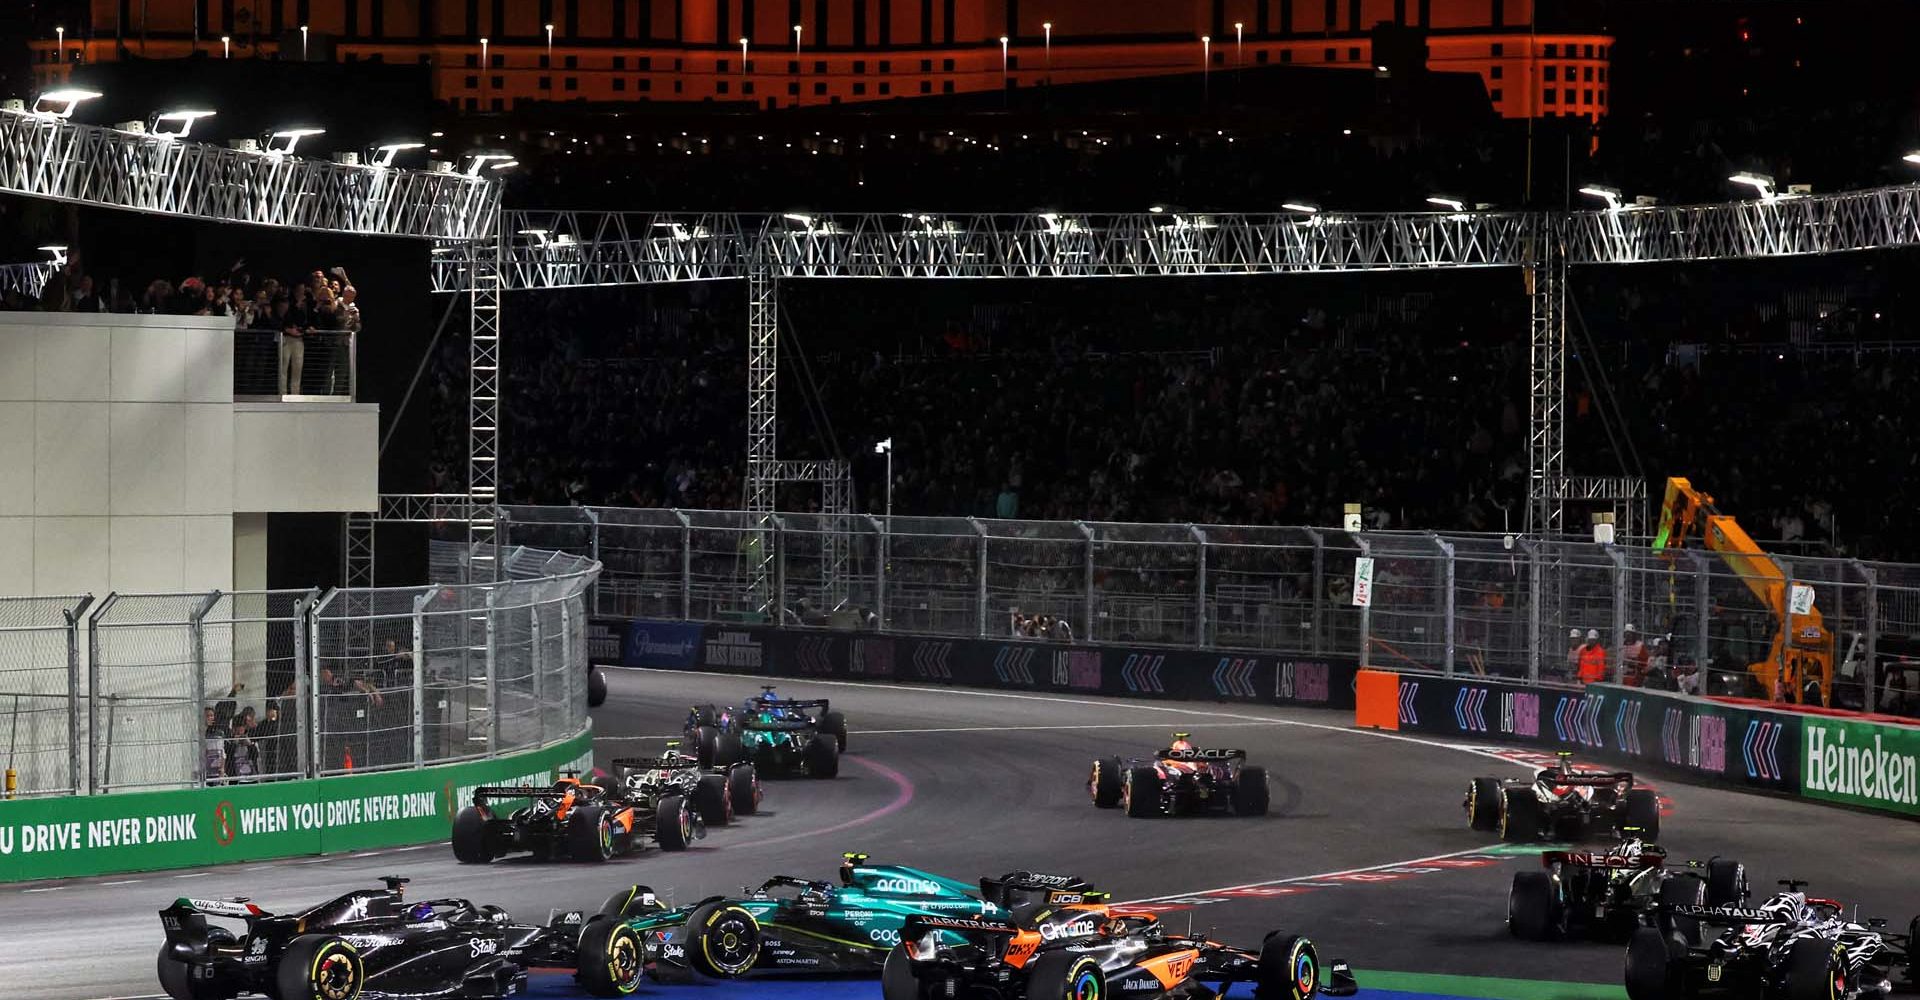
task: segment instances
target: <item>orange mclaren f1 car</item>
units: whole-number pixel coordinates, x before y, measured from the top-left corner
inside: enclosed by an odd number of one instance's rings
[[[883,1000],[1216,1000],[1235,982],[1253,982],[1260,1000],[1308,1000],[1316,996],[1351,997],[1358,987],[1343,960],[1324,970],[1313,943],[1303,936],[1269,932],[1258,951],[1234,948],[1202,936],[1174,934],[1163,927],[1154,913],[1101,902],[1065,902],[1036,904],[1016,909],[1009,919],[915,916],[906,920],[901,943],[888,956],[882,971]]]
[[[704,828],[683,798],[676,796],[658,802],[653,814],[643,814],[643,805],[621,789],[612,790],[565,775],[549,786],[484,786],[474,790],[471,804],[462,808],[453,821],[451,841],[455,857],[463,863],[486,863],[508,853],[529,852],[538,860],[565,858],[582,861],[602,861],[643,848],[645,835],[652,831],[663,850],[683,849],[688,841],[704,833]],[[528,799],[527,804],[509,811],[498,808],[499,804]]]

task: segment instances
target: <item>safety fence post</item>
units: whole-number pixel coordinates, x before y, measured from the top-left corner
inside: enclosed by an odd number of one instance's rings
[[[977,636],[983,638],[988,635],[987,626],[988,596],[987,580],[988,562],[988,535],[983,525],[975,517],[968,517],[967,521],[975,530],[977,538],[976,614]]]
[[[540,603],[537,598],[537,584],[529,586],[535,591],[529,600],[527,611],[529,624],[531,682],[533,699],[535,707],[535,746],[545,745],[545,681],[543,673],[542,634],[540,619]]]
[[[1313,529],[1306,530],[1313,543],[1313,556],[1311,606],[1311,652],[1317,655],[1324,654],[1325,614],[1325,549],[1324,538],[1320,531]]]
[[[1093,531],[1082,521],[1077,520],[1073,523],[1082,536],[1085,544],[1084,551],[1083,570],[1085,638],[1088,642],[1097,641],[1097,609],[1095,589],[1095,547],[1096,541]]]
[[[1441,574],[1442,578],[1439,597],[1442,607],[1443,645],[1443,674],[1451,677],[1455,671],[1456,641],[1456,576],[1455,547],[1432,532],[1426,532],[1428,538],[1436,547],[1442,558]]]
[[[875,531],[879,546],[876,573],[876,629],[883,632],[888,630],[887,584],[890,556],[890,532],[882,522],[871,514],[863,515]]]
[[[1780,596],[1782,614],[1780,624],[1780,638],[1776,677],[1772,700],[1801,703],[1804,689],[1804,678],[1794,678],[1795,690],[1787,690],[1790,665],[1793,661],[1791,656],[1792,618],[1792,597],[1796,584],[1795,571],[1792,563],[1786,559],[1777,559],[1783,578],[1783,589]]]
[[[1879,629],[1879,610],[1877,590],[1877,571],[1856,559],[1849,562],[1866,583],[1866,617],[1864,658],[1861,671],[1863,679],[1863,709],[1868,712],[1877,712],[1877,636]]]
[[[1527,681],[1531,684],[1539,684],[1542,660],[1541,573],[1542,560],[1538,544],[1533,539],[1519,538],[1519,543],[1528,556],[1528,613],[1527,617],[1528,647]]]
[[[203,788],[207,783],[205,742],[202,716],[206,707],[204,619],[221,597],[221,592],[216,590],[208,593],[191,614],[188,621],[191,665],[190,690],[193,705],[190,724],[202,734],[202,739],[197,741],[193,767],[194,783]]]
[[[484,622],[485,648],[484,652],[486,696],[488,716],[486,726],[487,754],[490,758],[498,753],[500,701],[497,680],[497,649],[495,617],[498,589],[489,586],[485,592],[485,613]]]
[[[592,507],[582,507],[581,510],[590,523],[590,539],[591,557],[595,563],[601,562],[600,550],[601,534],[601,520]],[[596,613],[600,612],[598,597],[598,574],[589,586],[592,592],[587,596],[586,605]]]
[[[81,794],[84,787],[81,777],[82,757],[80,750],[80,651],[78,623],[94,600],[90,593],[82,596],[75,608],[63,609],[67,646],[68,688],[68,740],[69,762],[68,782],[70,794]]]
[[[781,626],[786,625],[786,611],[788,604],[786,590],[786,525],[784,519],[777,515],[769,515],[767,519],[772,529],[770,542],[773,565],[773,603],[770,624]]]
[[[1370,636],[1372,594],[1370,590],[1367,602],[1361,605],[1359,628],[1359,666],[1363,669],[1370,668],[1371,634]],[[1354,539],[1360,551],[1361,558],[1371,558],[1370,542],[1356,533]]]
[[[1196,543],[1196,576],[1194,600],[1195,604],[1195,629],[1194,646],[1202,648],[1207,645],[1207,626],[1208,622],[1206,598],[1207,592],[1207,537],[1204,531],[1190,522],[1187,526]]]
[[[414,658],[411,683],[412,691],[411,729],[413,762],[416,767],[425,766],[425,688],[424,681],[426,658],[424,611],[435,591],[427,590],[414,596],[411,623]]]
[[[1623,684],[1625,680],[1624,632],[1627,598],[1628,571],[1625,553],[1615,544],[1607,543],[1604,547],[1612,565],[1611,573],[1612,593],[1611,647],[1614,652],[1612,678],[1614,684]]]
[[[682,620],[692,620],[691,605],[691,523],[685,513],[674,508],[671,512],[681,526],[681,558],[680,585]]]

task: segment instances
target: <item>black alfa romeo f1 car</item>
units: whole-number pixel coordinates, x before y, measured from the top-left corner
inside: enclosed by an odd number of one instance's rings
[[[1721,996],[1746,1000],[1864,1000],[1915,987],[1916,936],[1920,936],[1920,917],[1909,924],[1907,935],[1885,933],[1886,920],[1872,918],[1863,924],[1848,920],[1841,902],[1805,895],[1802,880],[1782,880],[1785,889],[1758,906],[1662,905],[1650,924],[1635,931],[1629,941],[1625,964],[1625,987],[1630,1000],[1674,1000],[1704,996]]]
[[[1231,947],[1202,936],[1173,934],[1163,928],[1154,914],[1097,903],[1045,907],[1008,919],[925,916],[908,918],[900,945],[889,954],[882,971],[883,1000],[1105,1000],[1110,996],[1130,1000],[1218,1000],[1234,982],[1253,982],[1260,1000],[1308,1000],[1316,996],[1351,996],[1358,987],[1343,961],[1324,971],[1312,942],[1303,936],[1269,932],[1258,951]]]
[[[545,927],[516,923],[502,909],[450,898],[407,905],[402,896],[406,878],[388,876],[382,889],[360,889],[295,914],[273,915],[243,898],[212,900],[181,898],[159,913],[166,936],[156,961],[161,988],[174,1000],[223,1000],[246,992],[284,1000],[353,1000],[358,997],[453,998],[505,998],[525,991],[528,966],[573,966],[583,921],[582,912],[556,913]]]
[[[1246,764],[1245,750],[1196,747],[1185,733],[1175,733],[1171,745],[1147,760],[1107,757],[1094,760],[1086,786],[1095,807],[1120,808],[1130,817],[1172,816],[1198,812],[1226,811],[1243,816],[1266,815],[1269,807],[1269,791],[1264,767]]]
[[[1539,770],[1532,780],[1479,777],[1471,779],[1463,806],[1472,829],[1495,831],[1506,841],[1558,840],[1577,841],[1601,837],[1625,837],[1630,828],[1649,840],[1659,840],[1660,818],[1657,798],[1651,789],[1634,788],[1634,776],[1628,772],[1601,772],[1574,769],[1569,752],[1561,751],[1557,765]]]
[[[1535,940],[1596,935],[1622,941],[1661,904],[1736,905],[1745,900],[1748,889],[1744,866],[1732,859],[1716,857],[1705,862],[1689,862],[1683,867],[1669,866],[1666,850],[1632,836],[1603,852],[1547,851],[1541,857],[1543,870],[1515,873],[1510,890],[1507,921],[1512,936]]]

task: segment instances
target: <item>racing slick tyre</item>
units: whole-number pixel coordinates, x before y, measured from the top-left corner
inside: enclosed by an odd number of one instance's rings
[[[1237,779],[1231,790],[1229,801],[1232,812],[1238,816],[1265,816],[1269,811],[1270,796],[1265,769],[1257,764],[1241,768]]]
[[[837,751],[844,752],[847,747],[847,728],[844,714],[836,711],[830,711],[823,714],[820,719],[819,728],[821,732],[830,734],[835,737]]]
[[[157,973],[164,993],[173,1000],[226,1000],[236,995],[237,990],[219,983],[214,977],[215,970],[209,966],[194,966],[172,957],[167,946],[163,945],[157,957]],[[206,938],[209,945],[231,945],[235,940],[234,936],[224,928],[208,926]]]
[[[645,885],[634,885],[610,894],[597,914],[623,920],[664,909],[651,888]]]
[[[365,980],[363,963],[357,951],[343,939],[329,935],[311,934],[297,937],[282,952],[274,976],[277,1000],[355,1000],[361,993]]]
[[[1784,963],[1782,981],[1782,1000],[1834,1000],[1848,995],[1849,960],[1846,946],[1835,940],[1813,937],[1794,941]]]
[[[655,829],[655,840],[662,851],[684,851],[693,837],[694,813],[681,795],[669,795],[661,798],[656,806]]]
[[[596,667],[590,667],[587,686],[588,700],[589,707],[599,707],[605,702],[608,691],[607,679],[603,669]]]
[[[1047,951],[1039,954],[1028,971],[1026,998],[1030,1000],[1106,1000],[1106,981],[1099,962],[1087,954],[1065,951]]]
[[[1511,842],[1533,841],[1541,835],[1544,817],[1540,805],[1531,788],[1503,788],[1499,815],[1498,830],[1501,840]]]
[[[693,805],[708,826],[723,826],[731,822],[733,816],[732,801],[728,794],[727,776],[719,773],[709,773],[701,775],[692,795]]]
[[[584,806],[573,811],[568,818],[565,840],[567,854],[572,860],[584,862],[604,862],[614,855],[614,839],[612,815],[601,806]]]
[[[751,912],[735,904],[716,902],[698,908],[689,918],[687,924],[686,954],[690,965],[697,971],[713,977],[734,978],[747,974],[759,958],[762,939],[761,927]]]
[[[1097,758],[1093,763],[1088,780],[1088,788],[1093,804],[1098,808],[1114,808],[1120,804],[1122,796],[1122,765],[1119,757]]]
[[[1492,832],[1499,826],[1502,789],[1498,779],[1486,777],[1472,778],[1464,805],[1470,829]]]
[[[819,779],[828,779],[836,777],[839,769],[839,750],[836,743],[823,737],[824,733],[809,742],[804,752],[804,759],[808,776]]]
[[[1153,767],[1134,767],[1126,770],[1122,783],[1121,805],[1127,816],[1137,818],[1153,817],[1159,812],[1158,774]]]
[[[1624,984],[1629,1000],[1679,1000],[1683,995],[1680,969],[1673,960],[1668,939],[1655,927],[1642,927],[1634,931],[1629,939],[1625,957]]]
[[[713,765],[722,766],[748,760],[748,755],[741,737],[736,733],[720,731],[716,740],[713,752]]]
[[[1710,892],[1707,883],[1695,878],[1677,876],[1668,878],[1659,884],[1657,901],[1664,906],[1700,906]],[[1678,915],[1670,915],[1673,931],[1689,944],[1699,944],[1700,934],[1698,921],[1694,918]]]
[[[1296,935],[1285,935],[1275,931],[1268,934],[1263,942],[1257,966],[1256,996],[1263,1000],[1311,1000],[1321,988],[1321,969],[1315,947],[1307,937]]]
[[[1654,792],[1648,789],[1634,789],[1627,792],[1622,809],[1622,827],[1638,827],[1642,831],[1640,835],[1646,841],[1655,843],[1659,842],[1660,820],[1657,798]]]
[[[1706,881],[1706,905],[1715,907],[1736,905],[1745,900],[1748,894],[1748,882],[1744,865],[1733,859],[1715,857],[1708,861]]]
[[[705,767],[715,766],[716,751],[720,733],[716,728],[704,724],[687,731],[685,735],[694,752],[700,766]]]
[[[693,706],[690,710],[690,728],[694,726],[717,726],[718,720],[718,711],[717,706],[710,704]]]
[[[457,813],[452,825],[451,844],[457,862],[471,864],[483,864],[492,861],[494,856],[487,832],[488,820],[477,807],[468,804]]]
[[[761,796],[756,769],[750,764],[740,764],[729,769],[726,774],[726,793],[730,801],[734,817],[752,815],[757,811]]]
[[[1510,888],[1507,923],[1511,936],[1525,940],[1544,941],[1554,937],[1555,924],[1554,888],[1550,875],[1544,871],[1527,871],[1514,874]]]
[[[643,945],[639,934],[623,920],[597,917],[583,929],[576,947],[576,980],[594,997],[620,997],[634,993],[641,983],[644,968]]]
[[[881,976],[882,1000],[922,1000],[924,993],[903,944],[890,949],[884,961]]]

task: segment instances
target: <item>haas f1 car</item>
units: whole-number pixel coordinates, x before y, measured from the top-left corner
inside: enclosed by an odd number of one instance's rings
[[[760,695],[749,698],[738,708],[707,704],[692,707],[685,725],[685,737],[703,765],[750,761],[766,775],[805,775],[817,778],[837,777],[840,755],[847,747],[847,729],[843,714],[832,710],[828,699],[800,700],[780,699],[772,686],[765,686]]]
[[[1037,907],[1006,918],[916,917],[906,922],[901,945],[889,954],[882,975],[883,1000],[1163,1000],[1217,1000],[1236,982],[1252,982],[1261,1000],[1307,1000],[1318,995],[1350,996],[1358,987],[1343,961],[1324,971],[1312,942],[1301,936],[1270,932],[1257,951],[1231,947],[1204,937],[1167,932],[1154,914],[1096,902]]]
[[[979,893],[964,883],[911,867],[868,864],[865,854],[849,854],[841,866],[837,883],[777,875],[737,897],[710,897],[689,906],[670,908],[660,905],[647,888],[639,885],[610,898],[592,924],[616,923],[640,943],[644,971],[658,982],[684,982],[697,973],[710,977],[733,978],[773,974],[878,973],[890,949],[899,943],[904,924],[922,914],[975,918],[1004,915],[1010,909],[1050,898],[1084,899],[1100,896],[1075,877],[1017,872],[995,879],[981,879]]]
[[[1095,807],[1121,808],[1128,817],[1172,816],[1200,812],[1226,811],[1239,816],[1265,815],[1269,808],[1269,791],[1264,767],[1246,764],[1245,750],[1196,747],[1185,733],[1175,733],[1171,745],[1147,760],[1107,757],[1094,760],[1086,786]]]
[[[357,890],[295,914],[273,915],[243,898],[212,900],[181,898],[159,913],[167,937],[158,955],[158,976],[164,992],[174,1000],[220,1000],[244,993],[259,993],[282,1000],[353,1000],[358,997],[452,998],[505,998],[525,991],[528,966],[573,966],[584,915],[578,912],[558,913],[544,927],[513,922],[502,909],[450,898],[408,905],[402,896],[406,878],[383,877],[384,889]]]
[[[1562,751],[1555,766],[1539,770],[1532,780],[1479,777],[1471,779],[1464,805],[1470,827],[1476,830],[1496,830],[1504,841],[1558,840],[1577,841],[1609,836],[1625,838],[1630,829],[1648,840],[1659,840],[1660,820],[1657,798],[1651,789],[1634,788],[1634,776],[1627,772],[1601,772],[1574,769],[1569,752]]]
[[[1701,996],[1722,996],[1744,1000],[1864,1000],[1889,994],[1897,988],[1915,989],[1915,944],[1920,931],[1920,917],[1909,924],[1907,935],[1885,933],[1886,920],[1871,919],[1865,924],[1849,921],[1839,901],[1806,896],[1799,880],[1782,880],[1783,890],[1756,907],[1681,904],[1661,907],[1650,924],[1635,931],[1629,941],[1625,965],[1625,985],[1629,1000],[1677,1000]]]
[[[1689,862],[1683,867],[1670,867],[1666,850],[1632,836],[1604,852],[1547,851],[1541,855],[1542,870],[1515,873],[1510,890],[1507,923],[1512,936],[1535,941],[1586,935],[1624,940],[1662,904],[1723,906],[1743,903],[1748,891],[1745,867],[1733,859],[1715,857],[1705,862]]]

